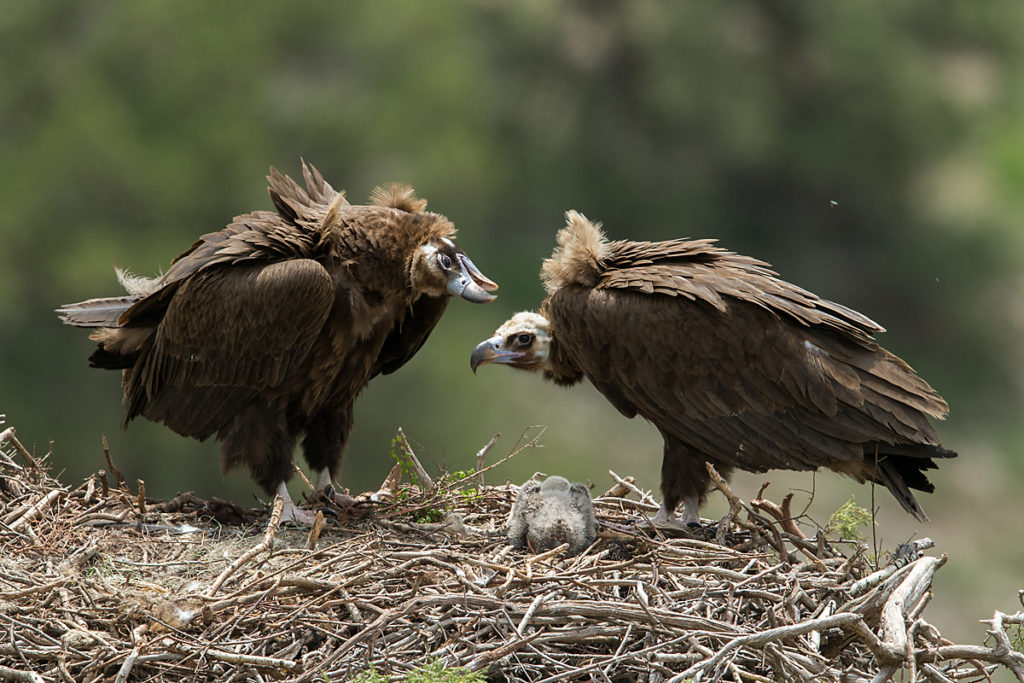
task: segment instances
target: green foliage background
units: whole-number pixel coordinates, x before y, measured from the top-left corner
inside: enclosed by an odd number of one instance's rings
[[[357,491],[375,487],[389,467],[389,440],[402,425],[426,461],[463,470],[495,431],[505,435],[491,457],[503,455],[527,425],[548,424],[543,450],[528,450],[495,475],[521,481],[538,469],[606,485],[609,467],[657,489],[661,445],[649,425],[625,421],[590,388],[565,391],[501,368],[468,369],[468,352],[513,311],[535,306],[543,296],[536,274],[569,207],[604,223],[612,238],[718,237],[725,246],[770,261],[786,278],[870,315],[889,329],[881,342],[910,361],[950,401],[951,417],[941,428],[945,443],[963,454],[934,477],[939,491],[923,500],[935,523],[920,530],[883,492],[877,497],[883,540],[891,546],[918,530],[955,554],[944,579],[957,587],[943,598],[949,627],[980,638],[975,619],[1013,608],[1024,554],[1022,536],[1022,331],[1024,316],[1024,45],[1018,37],[1024,14],[1021,3],[655,2],[649,0],[438,2],[17,2],[5,0],[0,13],[0,409],[25,441],[55,448],[52,460],[72,483],[102,466],[100,435],[106,433],[121,469],[163,497],[186,489],[248,502],[254,489],[243,472],[219,476],[216,446],[184,439],[141,420],[122,433],[118,376],[86,368],[87,335],[60,325],[51,309],[62,303],[118,292],[111,265],[154,274],[202,233],[220,228],[235,214],[270,206],[263,180],[270,164],[294,175],[305,157],[355,201],[386,180],[407,180],[460,227],[459,240],[483,271],[503,285],[499,299],[485,308],[456,301],[426,346],[401,373],[377,379],[362,397],[340,482]],[[831,475],[770,475],[778,484],[816,490],[811,513],[822,521],[853,492],[867,506],[871,490]],[[738,475],[736,487],[750,497],[764,476]]]

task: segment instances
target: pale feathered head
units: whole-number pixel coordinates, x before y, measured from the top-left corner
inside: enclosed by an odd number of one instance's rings
[[[566,211],[566,226],[557,233],[556,239],[558,245],[550,257],[542,263],[541,278],[549,294],[564,286],[571,284],[579,284],[587,287],[596,285],[599,279],[601,261],[607,256],[608,250],[607,240],[601,230],[599,223],[592,223],[582,214],[574,210]]]

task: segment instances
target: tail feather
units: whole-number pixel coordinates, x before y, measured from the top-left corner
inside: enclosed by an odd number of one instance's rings
[[[928,517],[910,490],[906,482],[897,468],[892,459],[886,459],[878,464],[877,471],[878,482],[884,485],[907,512],[922,522],[929,522]]]
[[[109,369],[115,370],[120,369],[125,369],[133,367],[138,357],[138,353],[127,355],[112,352],[106,349],[103,344],[99,344],[96,349],[89,357],[89,366],[94,368]]]
[[[119,316],[139,300],[139,296],[122,296],[91,299],[86,301],[64,305],[55,310],[65,324],[81,327],[117,327]]]
[[[946,458],[957,457],[958,453],[938,446],[898,445],[893,447],[885,446],[885,452],[879,451],[873,479],[886,487],[906,511],[920,521],[925,522],[930,521],[910,489],[914,489],[930,493],[934,491],[934,486],[928,479],[924,471],[938,468],[933,458]],[[876,457],[866,453],[866,459]]]

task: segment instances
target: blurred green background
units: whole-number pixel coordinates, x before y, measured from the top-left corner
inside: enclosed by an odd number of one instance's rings
[[[302,156],[356,203],[383,181],[406,180],[460,228],[459,241],[484,272],[502,284],[499,299],[487,307],[454,301],[424,349],[401,372],[376,379],[357,404],[356,426],[339,481],[357,491],[375,488],[390,466],[390,439],[402,425],[425,462],[457,470],[474,466],[474,454],[496,431],[504,434],[490,460],[506,455],[528,425],[547,424],[542,449],[527,450],[492,474],[491,482],[520,481],[539,469],[610,486],[609,468],[656,490],[662,447],[653,427],[623,419],[591,387],[563,390],[500,367],[468,371],[469,351],[511,313],[540,303],[539,268],[569,207],[603,223],[612,238],[719,237],[723,246],[770,261],[786,279],[862,311],[889,329],[880,341],[907,360],[949,400],[952,415],[940,428],[945,444],[963,454],[934,476],[939,492],[921,498],[934,523],[918,526],[881,490],[880,539],[888,548],[918,532],[953,556],[939,577],[939,596],[929,614],[947,636],[979,642],[992,609],[1014,610],[1024,562],[1022,375],[1024,296],[1024,4],[1010,0],[987,3],[650,2],[643,0],[488,2],[18,2],[0,1],[0,408],[25,442],[44,453],[53,440],[52,462],[72,485],[104,465],[99,436],[106,434],[121,470],[159,497],[187,489],[252,505],[255,489],[243,471],[220,477],[216,444],[199,444],[141,419],[122,433],[119,377],[85,366],[92,345],[83,331],[62,327],[51,310],[59,304],[119,292],[112,265],[155,275],[198,236],[249,210],[270,208],[264,177],[270,165],[297,175]],[[821,522],[850,495],[870,506],[871,491],[837,475],[736,475],[735,488],[748,499],[767,478],[776,500],[790,487],[815,491],[810,513]],[[726,507],[716,495],[705,514],[721,515]]]

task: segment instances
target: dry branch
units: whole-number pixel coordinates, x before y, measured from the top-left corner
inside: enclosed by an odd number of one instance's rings
[[[731,516],[702,530],[703,538],[652,536],[646,519],[655,501],[633,479],[612,474],[613,487],[594,502],[603,529],[594,547],[568,558],[563,545],[538,556],[511,548],[500,535],[452,530],[497,530],[508,516],[517,488],[440,477],[431,490],[390,483],[396,502],[380,506],[369,520],[331,521],[312,531],[279,527],[280,498],[270,511],[237,511],[240,519],[263,519],[265,527],[212,522],[212,504],[188,493],[161,503],[121,488],[105,492],[100,475],[69,492],[41,468],[11,464],[18,454],[10,439],[0,442],[5,485],[0,495],[0,679],[21,681],[348,680],[370,667],[398,679],[433,661],[485,672],[491,680],[571,681],[592,678],[601,680],[726,681],[825,680],[983,681],[998,666],[1024,682],[1024,655],[1013,649],[1024,614],[995,613],[988,621],[990,638],[982,645],[949,644],[922,616],[943,557],[910,555],[877,573],[859,548],[805,537],[785,502],[741,500],[724,481],[716,482],[730,500]],[[506,459],[537,444],[538,433],[526,432]],[[422,515],[445,523],[416,523]],[[110,459],[106,468],[121,481]]]
[[[39,467],[38,463],[33,456],[15,435],[15,431],[13,427],[9,427],[0,434],[0,443],[6,441],[12,444],[17,452],[26,462],[30,467],[37,468]]]
[[[263,541],[241,555],[217,577],[206,596],[211,599],[229,577],[254,557],[264,552],[272,552],[274,537],[278,529],[283,508],[283,499],[279,494],[275,496],[271,515],[265,532]]]
[[[487,454],[497,442],[501,435],[500,433],[495,433],[492,437],[476,454],[476,474],[478,487],[483,488],[485,484],[484,475],[483,473],[485,460]]]
[[[403,429],[399,426],[398,431],[398,441],[405,455],[409,460],[415,471],[419,485],[424,491],[430,490],[434,485],[433,480],[421,463],[411,447]]]
[[[120,488],[125,489],[126,487],[126,480],[123,475],[114,464],[112,458],[108,440],[106,436],[102,434],[101,441],[107,468],[115,477]]]

